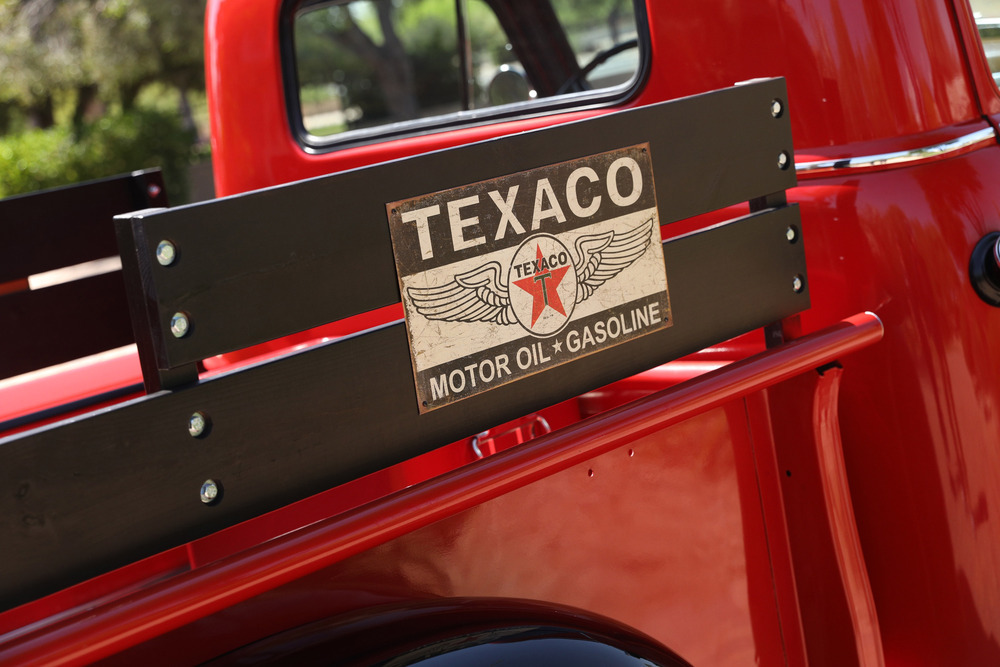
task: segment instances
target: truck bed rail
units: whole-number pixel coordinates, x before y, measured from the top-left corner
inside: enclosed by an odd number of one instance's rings
[[[727,366],[575,425],[364,506],[136,593],[114,603],[14,638],[0,649],[8,659],[41,664],[84,663],[110,655],[313,572],[404,534],[611,450],[647,432],[668,427],[738,397],[745,396],[834,361],[882,339],[883,325],[876,315],[864,312],[823,330]]]
[[[116,221],[135,333],[149,395],[112,408],[0,440],[0,485],[17,491],[0,500],[0,538],[6,546],[0,558],[0,607],[7,608],[246,520],[504,422],[808,309],[809,291],[797,207],[785,205],[784,189],[795,184],[788,113],[779,112],[786,97],[783,80],[766,81],[203,204],[134,214]],[[387,219],[392,204],[476,182],[519,177],[538,179],[544,165],[574,164],[578,182],[591,183],[586,158],[626,150],[648,162],[655,179],[655,208],[662,224],[750,201],[752,213],[663,243],[663,260],[669,282],[668,322],[647,334],[548,366],[540,342],[523,344],[536,367],[520,378],[432,410],[421,409],[406,326],[398,322],[198,382],[199,360],[399,301],[400,293]],[[585,243],[605,242],[595,233]]]

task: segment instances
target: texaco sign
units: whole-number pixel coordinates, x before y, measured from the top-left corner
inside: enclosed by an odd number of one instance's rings
[[[648,143],[387,204],[420,411],[426,411],[488,390],[671,325],[670,307]]]

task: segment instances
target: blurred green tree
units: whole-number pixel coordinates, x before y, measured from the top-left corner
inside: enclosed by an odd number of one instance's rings
[[[166,83],[180,90],[182,111],[190,89],[203,86],[203,27],[205,0],[0,0],[0,108],[0,124],[6,119],[8,126],[19,111],[30,127],[45,128],[55,124],[58,107],[71,108],[70,119],[78,125],[98,100],[107,106],[117,104],[124,112],[132,109],[141,87],[153,82]]]
[[[187,197],[187,170],[196,155],[197,131],[187,93],[204,88],[203,25],[206,0],[0,0],[0,136],[0,197],[151,166],[161,166],[174,200],[182,203]],[[148,89],[150,94],[141,106],[137,104],[141,90]]]

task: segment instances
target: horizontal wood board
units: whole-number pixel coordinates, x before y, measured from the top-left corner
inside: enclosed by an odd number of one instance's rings
[[[120,235],[137,249],[133,261],[123,260],[128,280],[141,282],[143,303],[135,310],[150,332],[156,368],[170,369],[400,301],[385,209],[387,203],[637,144],[649,143],[660,219],[664,224],[794,187],[795,170],[778,168],[778,154],[793,151],[788,114],[772,117],[771,101],[786,98],[784,80],[775,79],[477,143],[216,201],[118,219]],[[167,238],[180,250],[177,262],[161,267],[154,259],[156,245]],[[168,333],[170,319],[178,311],[189,315],[192,332],[179,340]]]
[[[806,276],[803,242],[788,243],[785,229],[800,222],[795,205],[766,211],[664,243],[674,326],[421,416],[418,412],[404,328],[401,322],[171,392],[164,392],[54,426],[0,440],[0,488],[7,489],[0,502],[0,608],[8,608],[158,552],[211,533],[485,429],[799,312],[809,307],[808,286],[797,294],[792,288],[793,276]],[[187,432],[188,416],[197,409],[211,416],[212,430],[206,438],[194,439]],[[202,505],[198,493],[203,479],[221,480],[225,493],[217,506]]]
[[[66,187],[0,199],[0,283],[25,278],[32,275],[119,254],[112,218],[116,215],[155,206],[167,206],[167,200],[161,173],[157,170],[146,170]]]
[[[133,343],[133,333],[122,275],[119,270],[109,273],[57,285],[34,291],[26,291],[0,296],[0,331],[4,332],[0,354],[0,379],[51,366]]]

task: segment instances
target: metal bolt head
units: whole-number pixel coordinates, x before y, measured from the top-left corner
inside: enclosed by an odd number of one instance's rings
[[[170,322],[170,330],[175,338],[181,338],[188,334],[190,327],[190,322],[187,316],[183,313],[178,312],[173,315]]]
[[[217,501],[220,495],[220,488],[218,483],[211,479],[208,479],[201,485],[200,494],[201,501],[206,504],[211,504]]]
[[[794,226],[789,226],[786,230],[786,238],[790,243],[794,243],[797,239],[797,231]]]
[[[199,411],[196,411],[190,416],[188,426],[188,431],[191,436],[197,438],[202,436],[206,433],[208,425],[208,420],[205,414]]]
[[[177,255],[175,246],[169,240],[161,240],[157,246],[156,251],[156,258],[159,264],[163,266],[170,266],[175,260]]]
[[[787,151],[782,151],[779,155],[777,159],[777,164],[780,169],[784,170],[788,168],[790,164],[790,157]]]
[[[804,282],[801,276],[797,275],[793,278],[793,284],[792,284],[794,292],[801,293],[804,287]]]
[[[772,117],[777,118],[781,117],[783,110],[783,105],[781,99],[775,99],[771,101],[770,109]]]

